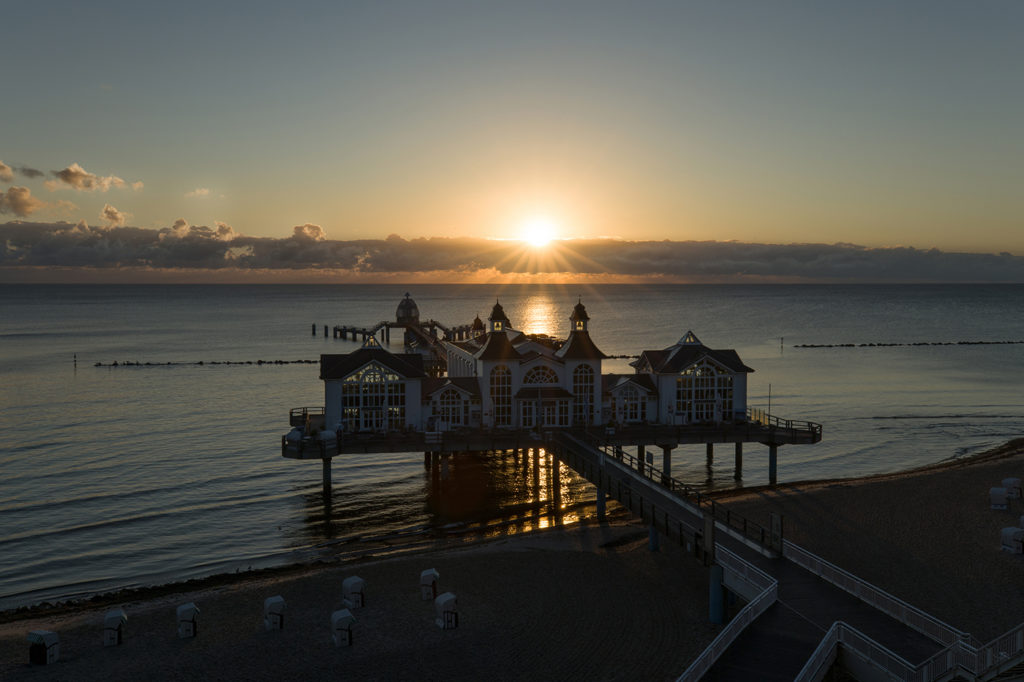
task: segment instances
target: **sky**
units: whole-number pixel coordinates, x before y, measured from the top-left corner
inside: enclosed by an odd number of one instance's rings
[[[1024,280],[1024,5],[1011,0],[846,3],[769,1],[667,2],[451,2],[447,1],[142,3],[94,2],[6,3],[0,37],[9,58],[0,117],[0,281],[46,278],[37,270],[101,269],[108,278],[168,269],[185,279],[239,271],[349,278],[573,277],[686,280]],[[545,247],[490,243],[528,238],[561,240]]]

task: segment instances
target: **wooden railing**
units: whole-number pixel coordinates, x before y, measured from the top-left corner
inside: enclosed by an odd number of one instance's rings
[[[1019,662],[1024,654],[1024,623],[982,646],[970,635],[947,624],[796,545],[786,540],[783,555],[790,560],[915,630],[944,645],[944,649],[922,663],[915,666],[849,625],[837,621],[808,661],[797,680],[801,682],[816,682],[823,677],[835,655],[835,649],[840,643],[849,652],[883,669],[894,679],[910,682],[928,682],[944,678],[958,670],[978,680]]]
[[[759,408],[747,408],[747,420],[752,423],[764,425],[765,426],[798,431],[806,431],[816,435],[820,438],[822,431],[822,425],[814,422],[799,420],[783,419],[770,414],[764,410]]]
[[[736,579],[745,582],[760,593],[743,607],[720,632],[712,642],[677,679],[677,682],[695,682],[703,677],[743,631],[778,599],[778,586],[777,581],[723,547],[719,546],[716,549],[716,558],[726,571],[730,571]]]
[[[324,407],[304,407],[292,408],[289,413],[289,421],[290,425],[295,427],[304,426],[308,417],[319,417],[324,415]]]
[[[684,499],[740,535],[766,548],[772,548],[773,543],[769,529],[741,515],[731,511],[727,506],[702,493],[698,489],[670,476],[665,475],[661,470],[631,454],[625,452],[621,446],[609,444],[591,432],[572,435],[577,436],[582,435],[589,444],[600,450],[608,457],[613,459],[678,496]]]
[[[969,634],[956,629],[942,621],[827,561],[791,542],[783,541],[783,556],[789,560],[901,622],[944,646],[948,647],[958,642],[970,642],[972,638]]]

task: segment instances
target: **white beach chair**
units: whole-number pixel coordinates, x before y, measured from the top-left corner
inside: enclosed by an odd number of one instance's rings
[[[284,623],[284,613],[286,604],[283,597],[278,595],[265,599],[264,604],[264,626],[267,631],[283,629]]]
[[[30,643],[29,652],[29,660],[31,665],[47,665],[56,662],[59,658],[59,637],[55,632],[42,630],[30,631],[27,638]]]
[[[459,623],[457,603],[457,599],[455,594],[451,592],[447,592],[440,595],[434,600],[435,610],[435,622],[439,628],[446,630],[457,628]]]
[[[332,636],[335,646],[350,646],[352,643],[352,632],[351,627],[357,621],[352,613],[347,609],[342,609],[333,612],[331,616],[331,624]]]
[[[435,599],[437,595],[439,576],[437,569],[430,568],[421,572],[420,576],[421,596],[421,600],[426,601]]]
[[[346,608],[356,608],[364,606],[365,602],[365,580],[357,576],[351,576],[344,579],[342,584],[343,602]]]
[[[1007,489],[1007,494],[1010,499],[1020,499],[1022,495],[1021,482],[1021,478],[1004,478],[1002,481],[1002,486]]]
[[[104,635],[103,640],[104,646],[116,646],[122,644],[123,640],[123,631],[127,621],[127,617],[123,609],[114,609],[106,613],[104,619]]]
[[[188,638],[195,637],[197,633],[197,617],[199,610],[195,603],[189,602],[189,603],[178,606],[176,611],[178,626],[178,634],[179,638]]]
[[[1002,487],[994,487],[990,489],[990,497],[991,509],[996,510],[1007,510],[1009,497],[1006,488]]]
[[[1024,528],[1008,527],[1001,530],[1001,550],[1015,554],[1024,554]]]

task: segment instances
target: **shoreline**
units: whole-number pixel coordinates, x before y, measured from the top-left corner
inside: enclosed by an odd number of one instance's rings
[[[48,615],[59,615],[132,601],[143,601],[180,593],[217,588],[248,580],[293,576],[350,563],[363,563],[410,555],[449,551],[564,530],[569,531],[582,525],[596,522],[592,515],[582,513],[588,504],[583,503],[572,510],[578,512],[574,522],[515,532],[504,532],[519,524],[536,524],[542,519],[550,519],[549,513],[529,518],[472,525],[439,535],[427,531],[420,536],[403,531],[323,545],[345,547],[347,551],[339,551],[330,556],[231,573],[227,572],[143,586],[118,588],[82,597],[42,602],[0,610],[0,625]],[[776,484],[724,489],[702,493],[708,498],[727,503],[743,503],[772,494],[781,495],[796,491],[806,493],[839,486],[858,486],[896,480],[996,462],[1024,454],[1024,436],[983,451],[895,472],[843,478],[809,479]],[[619,517],[610,509],[611,523],[629,523],[624,510]],[[395,543],[398,538],[405,538],[407,542]]]
[[[246,575],[242,580],[197,584],[108,604],[88,604],[0,624],[0,677],[7,679],[134,679],[278,679],[283,676],[317,679],[342,671],[355,679],[503,679],[576,678],[673,680],[713,639],[721,628],[708,624],[705,568],[666,542],[659,553],[647,550],[647,527],[626,521],[609,523],[587,523],[426,552],[340,564],[292,567]],[[366,580],[366,606],[352,610],[357,619],[351,647],[335,647],[330,638],[329,615],[340,607],[342,578],[356,574]],[[458,598],[460,624],[455,630],[440,630],[434,623],[432,602],[420,600],[418,576],[427,567],[440,571],[439,592],[454,591]],[[61,637],[60,661],[42,670],[27,663],[26,632],[36,629],[53,630]],[[129,615],[122,646],[102,647],[100,638],[104,611],[119,605]],[[174,607],[192,601],[200,607],[199,632],[195,639],[180,640],[175,635]],[[287,601],[287,628],[269,632],[262,627],[262,601],[277,594]],[[651,657],[651,646],[663,653]]]

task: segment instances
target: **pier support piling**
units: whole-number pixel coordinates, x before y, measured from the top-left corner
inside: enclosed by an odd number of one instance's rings
[[[654,552],[660,551],[660,537],[655,523],[653,519],[653,512],[652,514],[652,519],[649,528],[649,551]]]
[[[671,454],[674,447],[667,445],[662,445],[661,447],[663,451],[662,464],[663,484],[668,484],[669,480],[671,477]]]
[[[637,466],[638,472],[643,473],[644,471],[644,465],[646,457],[646,444],[637,444]]]
[[[598,521],[602,522],[606,520],[606,495],[603,489],[598,488],[596,495],[596,509]]]
[[[743,443],[738,441],[735,445],[735,455],[734,478],[736,480],[742,480],[743,455]]]
[[[769,483],[774,486],[777,482],[777,458],[778,446],[772,443],[769,447]]]
[[[714,564],[710,567],[709,582],[709,619],[712,624],[722,624],[724,621],[724,613],[725,599],[723,582],[724,578],[724,570],[722,566],[718,564]]]
[[[714,456],[714,444],[709,441],[706,445],[706,463],[709,468],[713,466]]]
[[[325,456],[322,460],[323,492],[323,497],[325,502],[329,501],[331,497],[331,458]]]
[[[312,335],[315,336],[316,336],[316,323],[313,323],[312,326]]]

